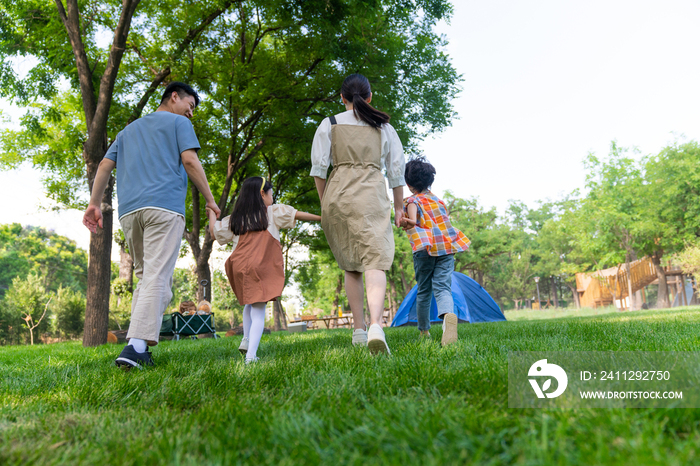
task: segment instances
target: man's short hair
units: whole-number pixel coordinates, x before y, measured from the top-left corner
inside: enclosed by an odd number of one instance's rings
[[[163,95],[161,100],[161,104],[165,102],[171,98],[172,92],[177,92],[180,98],[184,98],[188,95],[193,97],[195,100],[195,107],[199,105],[200,99],[196,91],[190,86],[182,82],[171,82],[166,88]]]

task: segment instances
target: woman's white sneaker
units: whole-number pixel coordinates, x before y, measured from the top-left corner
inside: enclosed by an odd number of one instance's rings
[[[353,346],[367,346],[368,340],[367,331],[362,329],[355,329],[352,338],[352,342]]]
[[[381,326],[377,324],[374,324],[370,326],[368,333],[367,331],[368,345],[369,349],[372,354],[376,354],[381,353],[390,354],[389,348],[387,344],[384,332]]]

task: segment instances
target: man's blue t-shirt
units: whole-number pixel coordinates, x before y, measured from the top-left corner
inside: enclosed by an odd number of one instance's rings
[[[149,114],[133,122],[120,132],[104,157],[116,162],[117,176],[118,213],[120,218],[131,212],[145,208],[159,208],[174,212],[185,216],[185,202],[187,191],[187,175],[181,160],[181,153],[189,149],[199,150],[200,146],[191,123],[186,117],[166,111],[162,111]]]

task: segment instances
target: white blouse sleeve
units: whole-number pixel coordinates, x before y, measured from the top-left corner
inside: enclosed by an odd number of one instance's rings
[[[220,220],[215,222],[214,229],[215,239],[220,245],[224,245],[230,243],[234,240],[234,235],[230,228],[230,215]]]
[[[382,155],[385,155],[385,167],[390,189],[400,186],[405,186],[405,181],[404,177],[405,171],[405,158],[402,144],[395,129],[389,123],[382,125],[382,129],[386,137],[382,149]]]
[[[283,229],[294,228],[296,224],[296,220],[295,217],[297,210],[290,206],[282,204],[273,204],[271,207],[272,211],[272,215],[273,221],[275,225],[278,229]]]
[[[326,179],[327,175],[327,171],[330,164],[331,156],[331,126],[329,118],[325,118],[321,123],[317,129],[312,143],[311,156],[312,167],[310,176]]]

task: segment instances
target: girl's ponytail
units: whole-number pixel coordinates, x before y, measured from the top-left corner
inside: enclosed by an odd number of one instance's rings
[[[341,93],[345,100],[353,104],[353,110],[355,117],[365,122],[373,128],[379,128],[383,123],[388,123],[390,119],[389,115],[374,108],[366,100],[371,96],[371,90],[369,82],[367,78],[360,74],[352,74],[345,79],[341,88]]]

